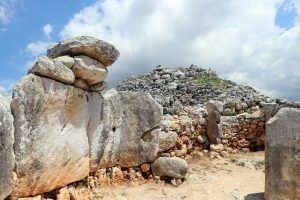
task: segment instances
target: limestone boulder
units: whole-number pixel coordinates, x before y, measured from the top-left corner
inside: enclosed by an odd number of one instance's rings
[[[14,167],[15,162],[14,157],[13,145],[14,141],[14,134],[13,117],[11,113],[9,100],[6,98],[0,97],[0,198],[1,200],[6,198],[11,193],[12,189],[13,180],[12,179],[12,175]]]
[[[107,70],[102,64],[95,60],[89,57],[85,56],[76,56],[75,58],[74,67],[73,65],[72,70],[74,73],[76,78],[84,80],[88,85],[94,85],[99,83],[105,79],[107,75]]]
[[[266,180],[265,185],[265,199],[272,200],[293,200],[300,199],[300,125],[300,110],[292,108],[284,108],[279,110],[277,114],[267,122],[266,128],[265,149],[265,160],[266,158],[265,171]]]
[[[106,168],[118,164],[123,167],[127,167],[138,166],[145,163],[153,162],[157,155],[159,147],[159,134],[160,130],[159,125],[162,118],[162,107],[148,94],[140,92],[119,92],[115,90],[110,90],[104,95],[103,118],[102,122],[93,136],[91,140],[91,153],[90,157],[91,161],[91,165],[90,171],[94,171],[100,168]]]
[[[46,78],[30,74],[20,80],[14,87],[11,108],[15,119],[14,123],[15,129],[15,142],[14,146],[16,161],[16,171],[19,181],[19,197],[32,196],[43,193],[48,192],[84,178],[89,175],[89,141],[88,136],[92,134],[88,131],[94,131],[94,123],[101,121],[100,116],[101,103],[102,99],[101,95],[96,93],[90,93],[72,86],[63,84],[59,82]],[[98,108],[93,107],[98,106]]]
[[[220,121],[220,113],[221,113],[223,109],[223,105],[222,102],[216,101],[212,101],[207,102],[206,106],[207,110],[207,135],[211,144],[217,144],[219,139],[220,139],[220,134],[218,124]]]
[[[55,45],[48,49],[47,54],[50,58],[53,58],[64,55],[69,55],[74,56],[81,55],[85,55],[94,59],[100,62],[106,66],[110,66],[111,65],[116,61],[119,56],[119,51],[112,45],[106,42],[93,37],[87,36],[82,36],[80,37],[76,37],[65,40]]]
[[[166,176],[174,178],[185,178],[186,175],[188,170],[188,166],[187,162],[183,159],[176,157],[161,157],[159,158],[153,162],[151,166],[152,172],[155,176]]]
[[[45,56],[39,58],[38,59],[34,64],[30,70],[29,69],[28,74],[33,74],[53,79],[63,83],[69,84],[73,84],[75,80],[75,77],[71,69],[70,69],[60,61],[55,61]]]

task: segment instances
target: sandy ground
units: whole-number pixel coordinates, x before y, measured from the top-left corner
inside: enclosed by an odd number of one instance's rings
[[[112,200],[175,200],[179,200],[183,199],[188,200],[258,200],[262,199],[264,188],[264,166],[262,163],[264,159],[264,152],[255,152],[257,153],[238,154],[226,159],[218,159],[210,160],[205,157],[190,164],[190,169],[187,178],[187,180],[177,187],[163,183],[158,184],[153,182],[147,183],[123,183],[122,185],[114,186],[110,186],[106,188],[102,188],[101,191],[96,193],[93,199]],[[238,166],[233,162],[235,158],[243,158],[257,162],[259,167],[255,170],[246,167]]]

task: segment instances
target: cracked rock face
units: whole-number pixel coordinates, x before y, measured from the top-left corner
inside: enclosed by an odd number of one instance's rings
[[[119,51],[112,45],[106,42],[93,37],[87,36],[82,36],[80,37],[76,37],[72,38],[62,41],[59,43],[48,49],[47,54],[47,56],[51,58],[55,58],[59,56],[66,55],[76,56],[79,55],[85,55],[94,59],[100,62],[106,66],[110,66],[111,65],[116,61],[119,56]]]
[[[15,142],[14,146],[16,159],[16,170],[19,180],[19,196],[22,197],[44,193],[82,179],[89,175],[89,141],[88,136],[92,135],[91,131],[94,131],[95,123],[100,121],[102,98],[100,94],[86,92],[80,89],[49,79],[30,74],[23,78],[15,85],[11,107],[15,119],[14,123],[15,129]]]
[[[162,118],[162,108],[149,94],[138,92],[119,92],[115,90],[109,90],[104,96],[103,119],[97,131],[92,137],[91,150],[91,171],[95,171],[99,168],[105,168],[113,166],[119,163],[120,166],[125,167],[137,166],[144,163],[151,162],[155,159],[159,148],[159,125]]]
[[[5,199],[11,193],[12,189],[12,174],[14,166],[14,157],[13,148],[14,134],[13,117],[10,110],[10,104],[9,100],[2,97],[0,97],[0,199]]]

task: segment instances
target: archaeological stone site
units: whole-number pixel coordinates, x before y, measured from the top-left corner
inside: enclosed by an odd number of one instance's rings
[[[0,200],[30,200],[55,199],[64,200],[99,199],[179,199],[292,200],[300,200],[300,103],[265,96],[249,86],[243,86],[221,78],[212,69],[199,67],[193,64],[185,67],[168,67],[159,65],[146,75],[130,76],[109,90],[106,81],[110,69],[121,53],[114,45],[88,35],[64,40],[47,49],[47,55],[37,58],[24,77],[13,86],[13,95],[8,97],[0,97]],[[223,191],[225,195],[220,195],[215,191]]]

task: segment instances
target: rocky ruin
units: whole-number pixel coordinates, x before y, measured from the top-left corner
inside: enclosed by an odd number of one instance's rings
[[[68,185],[85,184],[92,189],[100,182],[105,185],[118,179],[167,181],[176,186],[183,182],[189,170],[188,162],[195,158],[203,157],[204,152],[210,159],[219,158],[227,158],[238,152],[264,150],[266,145],[266,198],[297,199],[299,195],[299,145],[298,114],[300,103],[291,102],[264,96],[251,87],[238,85],[234,82],[220,79],[215,72],[209,69],[200,68],[194,65],[188,68],[171,68],[159,66],[147,75],[130,77],[102,95],[102,91],[108,87],[105,79],[108,75],[109,68],[118,58],[119,52],[113,45],[93,37],[83,36],[64,40],[49,48],[46,56],[39,57],[29,70],[27,75],[14,85],[12,98],[0,98],[0,160],[5,162],[0,162],[0,199],[15,199],[32,196],[41,199],[54,191],[54,199],[73,199],[69,196],[73,192],[72,185],[68,190]],[[281,142],[286,139],[286,143]]]

